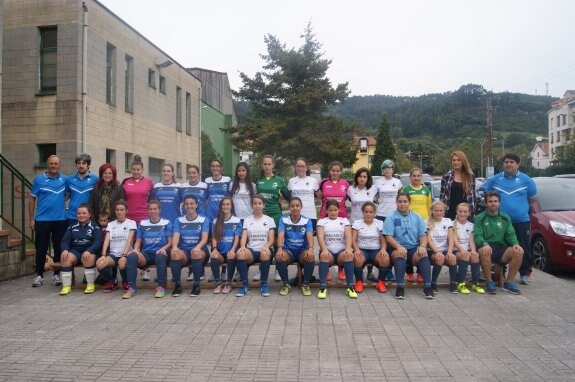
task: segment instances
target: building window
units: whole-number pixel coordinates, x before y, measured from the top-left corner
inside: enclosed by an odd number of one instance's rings
[[[57,86],[57,27],[49,27],[40,29],[40,92],[48,92],[46,93],[56,92]]]
[[[182,96],[182,91],[180,87],[176,87],[176,131],[181,132],[182,130],[182,112],[181,108]]]
[[[133,160],[133,153],[126,152],[125,155],[125,171],[126,173],[130,173],[131,171],[131,164]]]
[[[556,127],[559,127],[560,125],[561,116],[559,115],[557,118],[556,123]]]
[[[148,86],[155,89],[156,87],[156,73],[154,70],[150,69],[149,68],[148,75]]]
[[[161,181],[161,171],[162,165],[164,161],[165,160],[151,157],[149,159],[149,176],[155,183]]]
[[[164,77],[160,75],[159,78],[159,89],[161,93],[166,94],[166,81],[165,77]]]
[[[106,163],[114,164],[115,166],[116,158],[116,150],[110,149],[106,149]]]
[[[537,157],[541,156],[540,155],[539,151],[538,153],[537,151]]]
[[[134,87],[134,75],[133,58],[127,54],[125,57],[125,111],[133,114]]]
[[[363,153],[367,153],[368,149],[368,141],[366,138],[362,138],[359,140],[359,144],[360,152]]]
[[[180,179],[182,178],[182,164],[181,162],[177,162],[176,167],[176,177]]]
[[[566,114],[564,114],[562,115],[563,119],[563,123],[561,124],[566,125]]]
[[[186,126],[186,134],[191,136],[191,94],[187,92],[186,93],[186,112],[185,117],[186,115],[186,122],[185,120]]]
[[[554,135],[552,134],[550,134],[550,143],[553,144],[554,142],[553,137],[554,139]]]
[[[56,155],[56,145],[55,143],[52,143],[48,144],[37,144],[38,156],[38,167],[47,167],[47,159],[52,155]]]
[[[368,163],[371,164],[373,162],[374,156],[375,155],[369,155],[368,158]]]
[[[550,121],[550,128],[554,127],[553,126],[554,118],[551,118]]]
[[[111,105],[116,105],[116,47],[109,43],[107,44],[106,63],[106,102]]]
[[[557,131],[556,142],[559,143],[560,143],[560,133],[561,132]]]

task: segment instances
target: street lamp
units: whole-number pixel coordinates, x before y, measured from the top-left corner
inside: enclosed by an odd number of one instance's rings
[[[477,138],[467,137],[467,139],[474,140],[478,140],[476,141],[480,142],[481,156],[481,167],[480,171],[482,179],[484,176],[484,163],[483,150],[483,146],[486,141],[485,139],[481,139]]]

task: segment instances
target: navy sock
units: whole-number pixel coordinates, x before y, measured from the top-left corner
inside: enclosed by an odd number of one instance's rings
[[[113,281],[113,277],[112,270],[111,268],[106,267],[100,270],[99,271],[99,272],[103,279],[107,281]]]
[[[392,271],[388,268],[384,268],[378,267],[378,281],[385,281],[385,277],[387,273]]]
[[[363,268],[361,267],[354,267],[354,271],[355,281],[362,281],[363,283]]]
[[[315,265],[316,264],[312,261],[313,262],[307,262],[303,264],[303,283],[307,285],[310,281],[312,277]]]
[[[471,265],[472,283],[475,284],[479,282],[480,272],[480,263],[471,263]]]
[[[458,263],[457,280],[458,284],[459,283],[465,282],[465,280],[467,273],[469,262],[464,260],[460,260]]]
[[[327,285],[327,275],[329,271],[329,263],[327,262],[320,262],[319,265],[319,270],[320,284],[320,288],[325,288]]]
[[[166,284],[167,274],[167,268],[168,256],[166,255],[157,254],[156,257],[156,267],[158,283],[158,286],[164,288]]]
[[[433,264],[432,282],[433,283],[437,283],[437,281],[442,269],[442,266],[434,265]]]
[[[127,266],[126,268],[127,280],[131,288],[135,290],[136,288],[136,281],[138,269],[137,265],[138,263],[138,255],[134,252],[131,253],[127,255]]]
[[[196,281],[199,283],[203,268],[203,259],[192,259],[191,263],[193,276],[194,276],[194,285]]]
[[[210,265],[214,279],[216,282],[221,280],[220,267],[220,265],[218,261],[214,258],[210,258]]]
[[[127,282],[127,274],[126,269],[119,269],[120,277],[121,275],[122,282]]]
[[[398,257],[393,260],[395,271],[396,283],[397,287],[404,287],[406,268],[406,259],[401,257]]]
[[[372,265],[368,265],[367,267],[367,271],[368,275],[373,272],[373,267]]]
[[[289,282],[288,269],[288,265],[286,262],[280,261],[276,263],[276,267],[281,278],[283,283],[285,284]]]
[[[231,283],[233,281],[233,277],[236,269],[236,259],[228,259],[227,266],[227,281]]]
[[[344,262],[343,266],[346,278],[346,281],[347,287],[353,287],[354,279],[354,265],[353,261],[347,261],[349,262]]]
[[[457,265],[452,265],[454,266],[448,266],[450,280],[450,284],[455,284],[457,281],[457,273],[458,275]]]
[[[424,287],[428,287],[427,288],[431,287],[431,267],[429,257],[426,256],[421,258],[418,262],[417,267],[418,271],[422,276],[424,283]]]
[[[270,260],[260,261],[260,272],[261,274],[260,285],[267,285],[270,268],[271,262]],[[287,272],[287,264],[286,266],[286,274]]]
[[[181,279],[182,261],[180,260],[172,260],[170,263],[171,270],[172,274],[172,276],[176,285],[181,285]]]
[[[248,286],[248,265],[246,260],[237,260],[237,268],[240,275],[241,281],[244,286]]]

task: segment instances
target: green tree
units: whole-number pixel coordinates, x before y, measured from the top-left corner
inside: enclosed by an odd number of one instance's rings
[[[556,158],[551,168],[556,167],[560,170],[553,170],[554,174],[567,173],[571,173],[575,172],[575,140],[572,140],[569,144],[556,148]]]
[[[202,150],[201,157],[202,155],[201,162],[201,169],[202,177],[207,177],[211,176],[210,165],[212,160],[215,159],[222,161],[221,157],[216,151],[213,146],[211,139],[205,132],[202,132],[201,137],[201,144]]]
[[[396,155],[395,148],[392,141],[390,130],[390,126],[387,119],[385,113],[380,123],[378,133],[376,139],[376,146],[373,159],[371,165],[371,173],[375,175],[376,174],[380,174],[381,170],[380,170],[382,162],[387,159],[392,159],[395,163],[396,159]]]
[[[325,75],[332,61],[324,58],[319,44],[309,23],[302,36],[304,43],[300,48],[288,48],[273,35],[267,35],[264,40],[267,46],[267,54],[261,56],[265,63],[262,71],[257,72],[252,79],[243,73],[239,73],[244,85],[235,93],[236,97],[249,103],[249,111],[239,126],[227,129],[233,134],[233,143],[243,150],[275,155],[276,161],[291,162],[298,157],[305,157],[311,163],[323,163],[338,159],[346,165],[351,165],[355,160],[355,151],[352,138],[352,133],[357,124],[347,123],[337,117],[327,115],[328,106],[343,102],[349,94],[348,83],[340,84],[334,87]]]

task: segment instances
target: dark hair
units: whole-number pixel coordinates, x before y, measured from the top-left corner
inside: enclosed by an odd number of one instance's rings
[[[361,208],[362,212],[363,212],[366,207],[372,207],[376,212],[376,206],[373,202],[369,201],[368,201],[364,203]]]
[[[275,161],[272,155],[268,154],[266,154],[262,156],[261,161],[263,164],[264,159],[268,158],[272,160],[272,164],[275,164]],[[265,177],[263,169],[263,165],[260,171],[260,176],[261,178]]]
[[[302,201],[299,197],[295,196],[291,198],[290,197],[288,205],[290,205],[292,201],[299,201],[300,205],[304,206]]]
[[[326,201],[326,202],[325,206],[326,212],[328,208],[332,206],[336,206],[338,209],[339,211],[340,205],[339,207],[339,202],[335,199],[330,199]]]
[[[252,198],[252,204],[255,199],[258,199],[262,201],[264,205],[264,208],[266,204],[266,200],[264,196],[260,194],[255,194]]]
[[[188,172],[190,168],[194,168],[199,174],[200,172],[200,168],[196,165],[188,165],[186,172]]]
[[[223,168],[223,164],[222,161],[216,158],[215,158],[211,160],[210,161],[210,166],[214,163],[212,162],[217,162],[221,168],[222,166]]]
[[[135,165],[142,166],[140,167],[144,168],[144,164],[143,163],[142,158],[139,154],[135,154],[132,161],[131,166],[131,167]]]
[[[85,203],[81,203],[77,208],[77,210],[81,208],[86,208],[91,216],[92,213],[92,211],[90,205],[91,204]]]
[[[169,166],[172,172],[172,184],[175,183],[176,183],[176,177],[174,167],[172,164],[165,162],[164,162],[161,167],[161,169],[162,169],[167,166],[168,168]]]
[[[396,197],[396,201],[402,196],[408,197],[407,198],[410,203],[411,202],[411,198],[409,194],[405,192],[402,191],[398,192],[398,193]]]
[[[367,174],[368,180],[367,178],[366,188],[368,189],[372,187],[373,183],[373,179],[368,169],[364,167],[358,169],[355,174],[354,177],[354,186],[357,187],[358,183],[358,179],[361,174],[365,172]]]
[[[309,165],[306,159],[302,157],[300,157],[296,159],[294,163],[294,168],[298,161],[303,161],[305,164],[307,168],[306,171],[306,176],[310,176],[311,174],[311,170],[309,169]],[[296,174],[294,170],[294,173],[297,177],[297,172]]]
[[[114,165],[113,165],[109,163],[104,163],[106,164],[102,164],[99,168],[99,178],[97,182],[96,186],[99,190],[103,186],[105,182],[103,179],[103,173],[108,169],[112,170],[113,178],[110,185],[114,186],[118,184],[117,175],[117,171]]]
[[[128,205],[127,201],[123,199],[119,199],[114,205],[114,211],[115,209],[118,205],[123,205],[126,209],[126,210],[128,209]]]
[[[235,215],[235,210],[233,200],[231,197],[227,196],[220,200],[216,219],[214,227],[213,237],[218,243],[222,237],[223,232],[223,228],[225,221],[225,217],[222,208],[223,203],[225,200],[229,200],[231,204],[231,216]]]
[[[159,200],[157,199],[151,199],[153,200],[149,200],[147,204],[149,209],[150,204],[151,205],[153,204],[157,205],[161,210],[161,205]]]
[[[90,166],[92,160],[90,155],[86,153],[81,153],[76,156],[75,161],[76,164],[81,161],[86,162],[88,166]]]
[[[110,214],[108,212],[102,211],[104,212],[100,212],[98,216],[98,219],[105,218],[110,219]]]
[[[500,202],[500,194],[498,192],[494,191],[489,191],[485,193],[484,196],[485,201],[487,202],[488,198],[492,197],[496,197]]]
[[[199,202],[197,196],[196,196],[192,194],[189,194],[185,196],[183,202],[185,205],[186,200],[191,199],[193,199],[196,203],[198,206]]]
[[[233,195],[239,190],[240,186],[240,180],[238,174],[238,169],[243,166],[246,170],[246,174],[245,183],[251,199],[255,193],[251,176],[250,169],[249,165],[245,162],[239,162],[236,166],[235,173],[232,185],[230,192]]]
[[[514,161],[518,164],[520,164],[520,157],[517,155],[513,153],[507,153],[503,156],[502,160],[504,161],[507,159],[513,160]]]

